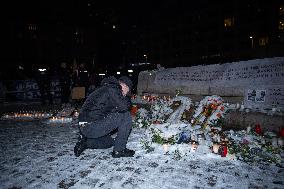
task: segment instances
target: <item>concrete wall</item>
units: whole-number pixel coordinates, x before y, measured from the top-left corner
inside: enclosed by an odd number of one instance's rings
[[[233,111],[228,113],[225,117],[225,124],[224,129],[231,129],[240,130],[245,129],[249,126],[253,127],[254,128],[256,124],[260,124],[263,130],[266,131],[273,131],[277,133],[279,132],[280,128],[284,127],[284,117],[279,115],[269,115],[257,112],[249,112],[249,113],[237,111]]]
[[[273,106],[284,107],[284,57],[277,57],[275,58],[270,58],[245,61],[222,64],[218,64],[205,66],[198,66],[178,68],[173,68],[151,71],[145,71],[140,73],[138,79],[137,93],[139,94],[148,93],[166,95],[175,95],[177,89],[182,90],[182,94],[191,98],[195,101],[202,99],[204,96],[213,95],[219,95],[229,102],[243,102],[248,105],[260,107],[264,108]],[[266,92],[265,101],[252,101],[251,98],[247,98],[248,92],[252,90],[263,90]]]

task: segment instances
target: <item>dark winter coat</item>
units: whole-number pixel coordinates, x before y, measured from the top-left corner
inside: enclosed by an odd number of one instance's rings
[[[84,122],[82,121],[91,122],[101,119],[102,119],[108,115],[110,113],[120,112],[124,112],[129,111],[130,105],[129,98],[122,95],[121,87],[118,81],[115,77],[110,77],[103,79],[100,87],[90,94],[88,98],[87,98],[80,111],[79,117],[79,121]]]

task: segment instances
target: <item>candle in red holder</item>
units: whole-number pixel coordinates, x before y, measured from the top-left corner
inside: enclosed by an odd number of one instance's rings
[[[284,127],[283,127],[280,129],[279,136],[284,138]]]
[[[262,132],[262,128],[261,130],[260,124],[256,124],[255,128],[255,132],[258,134],[261,134]]]
[[[226,145],[222,145],[220,149],[221,151],[220,150],[221,157],[226,157],[227,153],[228,150]]]
[[[133,105],[131,109],[131,113],[134,117],[135,116],[138,110],[138,109],[137,105]]]

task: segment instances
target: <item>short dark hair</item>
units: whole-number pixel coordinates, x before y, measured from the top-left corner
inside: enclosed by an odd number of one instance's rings
[[[126,84],[129,88],[131,90],[133,86],[133,84],[129,77],[125,76],[121,76],[118,80],[118,81],[123,83]]]

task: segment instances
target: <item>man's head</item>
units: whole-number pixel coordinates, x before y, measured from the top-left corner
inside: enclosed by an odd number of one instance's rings
[[[122,88],[122,92],[123,96],[126,96],[131,90],[133,85],[131,80],[126,76],[123,76],[118,79],[119,83]]]

